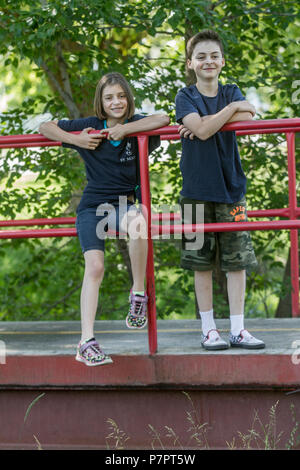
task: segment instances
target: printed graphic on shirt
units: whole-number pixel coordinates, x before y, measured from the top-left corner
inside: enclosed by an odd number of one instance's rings
[[[120,162],[125,162],[130,161],[136,159],[136,157],[132,152],[132,145],[130,141],[128,141],[126,146],[125,153],[120,159]]]

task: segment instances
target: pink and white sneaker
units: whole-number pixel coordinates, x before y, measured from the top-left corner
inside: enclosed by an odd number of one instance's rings
[[[110,356],[106,355],[101,348],[98,342],[93,338],[92,339],[84,341],[79,342],[77,349],[77,353],[75,359],[78,361],[83,363],[88,366],[96,366],[101,365],[108,364],[113,362]]]
[[[126,324],[129,329],[140,329],[144,328],[147,324],[147,310],[148,296],[146,295],[142,296],[138,295],[134,295],[130,290],[129,303],[130,301],[130,307],[129,312],[126,318]]]

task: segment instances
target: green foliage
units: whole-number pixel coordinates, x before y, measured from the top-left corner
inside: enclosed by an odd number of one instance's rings
[[[0,134],[19,134],[36,131],[28,126],[28,119],[47,112],[54,118],[87,116],[93,114],[92,105],[96,83],[104,73],[114,70],[121,72],[129,79],[134,90],[137,108],[143,108],[146,100],[155,104],[155,109],[167,112],[175,125],[174,101],[177,92],[185,83],[185,40],[200,29],[210,27],[217,30],[224,39],[226,64],[220,81],[237,83],[245,94],[254,89],[263,105],[259,109],[258,118],[297,117],[298,105],[293,96],[295,82],[299,77],[298,35],[299,25],[299,5],[295,2],[256,1],[164,0],[91,0],[88,4],[82,0],[0,0],[0,52],[3,58],[0,76],[5,78],[5,90],[10,93],[9,108],[1,113]],[[1,319],[78,319],[80,285],[83,272],[83,259],[76,239],[1,241],[2,270],[0,279]],[[60,148],[51,147],[40,149],[16,149],[3,151],[0,157],[0,178],[1,192],[0,217],[5,219],[27,217],[55,217],[64,214],[73,215],[85,182],[84,168],[76,153]],[[288,201],[286,145],[282,135],[239,137],[239,146],[244,168],[248,178],[248,209],[287,207]],[[285,295],[282,280],[287,254],[288,232],[256,232],[252,235],[259,264],[258,270],[250,275],[246,307],[248,315],[273,315],[278,297]],[[158,315],[185,315],[193,317],[195,310],[192,274],[179,269],[179,241],[162,242],[154,241]],[[114,241],[109,241],[106,256],[106,272],[100,293],[99,312],[102,318],[124,318],[127,307],[127,293],[130,286],[125,262]],[[151,158],[151,191],[154,205],[177,203],[181,184],[179,166],[180,142],[169,142]],[[227,313],[227,302],[218,294],[216,309],[222,317]],[[22,186],[19,179],[26,172],[33,174],[32,182]]]

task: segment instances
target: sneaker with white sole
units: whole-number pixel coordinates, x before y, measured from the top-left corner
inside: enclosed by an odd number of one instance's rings
[[[265,344],[263,341],[256,338],[249,333],[248,330],[242,329],[239,335],[235,336],[230,333],[229,340],[231,347],[241,348],[248,349],[261,349],[265,348]]]
[[[131,289],[129,297],[130,307],[129,312],[126,318],[126,326],[130,329],[140,329],[144,328],[147,324],[147,310],[148,296],[146,295],[142,296],[138,295],[134,295]]]
[[[113,362],[110,356],[104,353],[98,342],[93,338],[86,341],[82,341],[78,343],[77,349],[77,353],[75,359],[78,361],[83,363],[88,366],[95,366],[109,364]]]
[[[208,331],[207,335],[202,334],[201,343],[201,345],[204,349],[209,350],[223,350],[228,348],[229,347],[228,343],[224,340],[223,340],[219,334],[218,330],[214,329],[213,329],[209,331]]]

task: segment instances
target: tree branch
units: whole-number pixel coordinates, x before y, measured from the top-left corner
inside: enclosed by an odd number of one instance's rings
[[[67,73],[66,65],[63,58],[59,58],[60,70],[65,89],[63,89],[53,73],[48,66],[46,62],[42,58],[41,66],[45,72],[52,84],[54,88],[59,94],[66,105],[69,111],[71,119],[75,119],[81,117],[81,114],[73,99],[70,86],[69,79]]]

